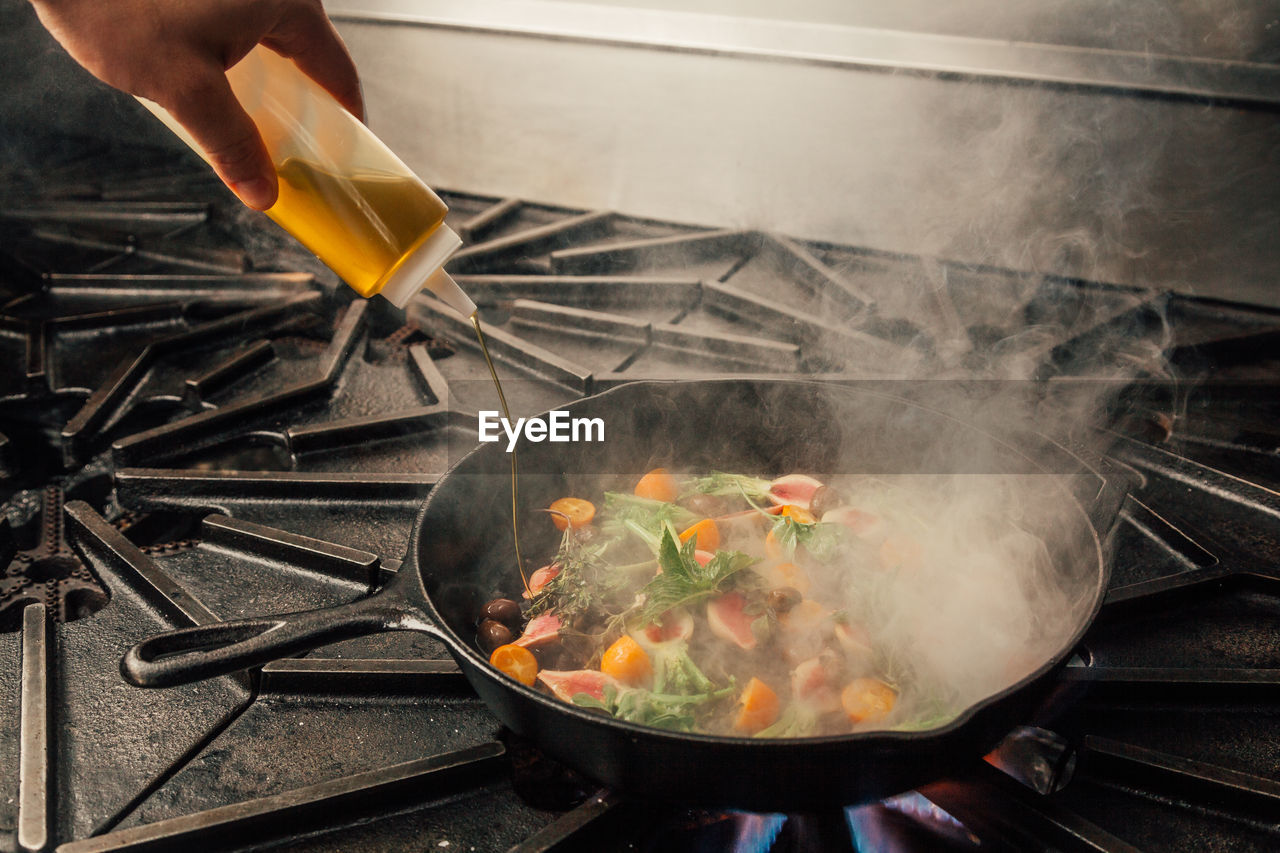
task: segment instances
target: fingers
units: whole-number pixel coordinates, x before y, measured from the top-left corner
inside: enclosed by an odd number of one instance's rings
[[[363,99],[356,66],[339,34],[318,3],[304,2],[290,5],[273,31],[262,39],[262,43],[284,56],[291,58],[300,69],[329,92],[350,112],[362,121],[365,117]]]
[[[278,190],[277,179],[270,158],[256,126],[235,97],[225,76],[220,69],[212,68],[199,74],[194,84],[162,105],[182,124],[200,146],[218,175],[247,206],[263,211],[274,204]]]

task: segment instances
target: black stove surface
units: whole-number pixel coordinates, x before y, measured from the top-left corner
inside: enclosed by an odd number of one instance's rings
[[[418,507],[453,457],[476,440],[475,410],[493,406],[482,360],[465,325],[420,297],[406,314],[354,296],[264,219],[244,211],[189,160],[133,151],[129,170],[104,169],[102,156],[70,158],[0,209],[0,345],[7,355],[0,390],[0,849],[86,851],[174,849],[635,851],[968,850],[1274,850],[1280,842],[1280,396],[1280,313],[1255,307],[792,240],[761,232],[706,229],[450,192],[451,223],[468,241],[449,268],[481,307],[518,412],[541,411],[633,379],[805,375],[833,382],[919,375],[1069,382],[1106,363],[1136,364],[1157,390],[1135,398],[1112,461],[1137,478],[1115,534],[1112,588],[1050,707],[963,774],[877,804],[809,817],[686,810],[620,797],[551,763],[495,723],[438,642],[407,633],[344,642],[249,672],[162,691],[133,688],[119,678],[118,659],[135,641],[169,628],[333,604],[363,596],[398,570]]]

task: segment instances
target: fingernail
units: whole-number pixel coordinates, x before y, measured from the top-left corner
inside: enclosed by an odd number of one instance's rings
[[[234,193],[247,205],[257,210],[265,210],[273,204],[272,189],[270,181],[261,177],[234,183],[230,186]]]

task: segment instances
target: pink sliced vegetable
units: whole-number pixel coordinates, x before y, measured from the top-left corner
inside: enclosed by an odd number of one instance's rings
[[[817,489],[823,486],[821,482],[806,475],[794,474],[781,477],[771,482],[769,489],[769,498],[776,505],[793,505],[808,510],[812,499]]]
[[[528,590],[522,595],[526,598],[532,598],[531,594],[535,595],[560,573],[561,569],[558,564],[553,563],[538,569],[530,576]]]
[[[666,611],[662,616],[659,623],[652,624],[644,628],[642,632],[646,640],[653,643],[665,642],[673,640],[687,640],[692,635],[694,628],[694,618],[688,611],[682,608]]]
[[[556,641],[559,637],[559,632],[562,626],[561,620],[556,614],[548,613],[534,618],[528,623],[523,634],[515,640],[513,644],[529,648],[536,648]]]
[[[853,507],[846,506],[830,510],[823,514],[821,519],[822,523],[836,523],[845,525],[855,534],[863,538],[871,538],[883,528],[883,521],[879,516]]]
[[[830,683],[829,675],[819,658],[815,657],[802,662],[796,667],[792,674],[791,683],[793,696],[821,713],[833,711],[840,707],[840,699]]]
[[[575,695],[585,694],[597,700],[603,701],[605,687],[611,685],[616,687],[620,686],[616,680],[605,673],[593,670],[584,670],[564,671],[544,670],[539,672],[537,678],[559,698],[570,703]]]
[[[752,628],[752,623],[756,617],[744,612],[746,601],[744,596],[736,592],[731,592],[709,601],[707,605],[708,626],[714,635],[748,651],[756,647],[757,641]]]

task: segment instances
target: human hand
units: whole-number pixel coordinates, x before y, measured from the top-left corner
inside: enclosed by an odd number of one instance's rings
[[[263,211],[275,202],[278,192],[277,176],[256,126],[234,96],[224,73],[259,43],[294,61],[301,70],[330,92],[348,110],[363,121],[364,109],[356,67],[319,0],[112,0],[31,0],[41,21],[76,61],[105,83],[163,106],[197,140],[219,177],[249,206]]]

